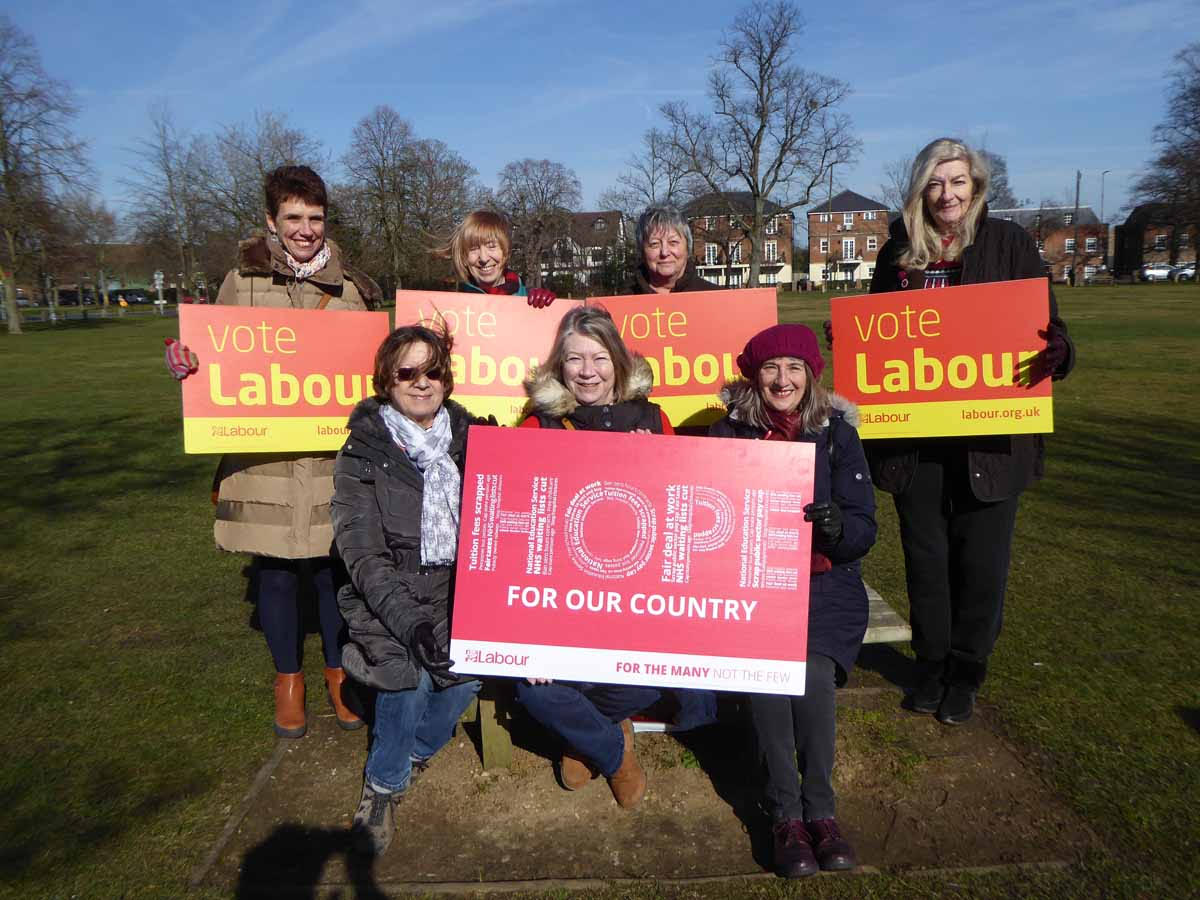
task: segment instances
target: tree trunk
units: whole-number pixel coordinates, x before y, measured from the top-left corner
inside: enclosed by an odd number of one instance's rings
[[[5,303],[8,313],[8,331],[11,335],[24,333],[21,326],[20,310],[17,304],[16,288],[15,243],[11,230],[5,228],[5,234],[9,252],[10,270],[3,280],[5,288]]]

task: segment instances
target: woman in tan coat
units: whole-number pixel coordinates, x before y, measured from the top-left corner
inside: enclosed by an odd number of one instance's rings
[[[232,454],[222,458],[214,484],[217,506],[214,533],[219,549],[253,554],[253,579],[259,617],[277,672],[275,684],[275,731],[282,737],[300,737],[305,733],[304,684],[301,663],[302,636],[299,603],[302,583],[310,582],[316,595],[325,660],[325,682],[339,725],[350,730],[364,724],[343,694],[342,646],[345,641],[345,625],[337,606],[334,564],[330,557],[333,535],[329,506],[333,490],[334,453],[322,454]],[[307,166],[284,166],[271,173],[265,182],[267,235],[252,238],[240,244],[238,266],[227,274],[216,300],[219,304],[306,309],[365,310],[379,302],[379,289],[370,278],[347,265],[336,246],[325,238],[326,187],[320,177]],[[180,344],[172,344],[167,351],[167,365],[178,379],[195,371],[196,357]]]

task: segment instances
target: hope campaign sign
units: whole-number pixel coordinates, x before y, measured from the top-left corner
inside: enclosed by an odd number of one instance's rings
[[[458,673],[790,694],[804,693],[811,526],[803,520],[803,507],[813,497],[813,444],[557,430],[503,429],[473,426],[468,440],[450,653]]]
[[[453,398],[478,416],[494,415],[500,424],[517,424],[527,399],[522,384],[528,373],[551,349],[558,324],[564,314],[580,302],[560,298],[547,308],[531,308],[524,297],[467,293],[397,290],[394,322],[398,326],[417,324],[450,334],[453,340],[451,363],[454,380]]]
[[[628,347],[646,357],[655,375],[652,399],[662,407],[675,426],[709,425],[726,414],[717,394],[725,381],[741,376],[734,360],[752,335],[777,323],[777,296],[775,288],[750,289],[619,296],[590,298],[589,303],[602,304],[609,310]]]
[[[924,437],[1053,432],[1053,413],[1050,379],[1030,384],[1027,362],[1046,346],[1038,331],[1046,328],[1049,317],[1048,285],[1044,277],[966,286],[857,296],[831,301],[836,390],[860,406],[862,438]]]
[[[198,356],[199,370],[182,382],[185,453],[244,452],[297,452],[340,449],[348,432],[345,424],[356,403],[373,394],[371,382],[375,351],[390,330],[386,312],[311,310],[232,306],[185,305],[179,308],[180,340]]]

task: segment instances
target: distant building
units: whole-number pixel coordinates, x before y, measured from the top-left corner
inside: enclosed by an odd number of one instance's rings
[[[845,190],[808,211],[809,280],[813,285],[837,282],[854,283],[869,282],[874,273],[878,253],[888,237],[889,216],[886,205],[849,190]]]
[[[1147,203],[1134,208],[1123,225],[1115,226],[1113,273],[1120,275],[1132,275],[1143,265],[1151,263],[1168,263],[1173,265],[1196,261],[1197,226],[1178,223],[1167,204]]]
[[[693,260],[699,275],[714,284],[724,287],[740,287],[747,284],[750,270],[751,245],[747,234],[753,222],[753,198],[749,192],[729,192],[702,196],[688,204],[684,212],[693,233]],[[758,286],[791,285],[793,252],[793,213],[767,199],[764,203],[764,220],[763,249]]]
[[[542,278],[548,278],[557,273],[570,273],[577,287],[583,289],[603,287],[606,276],[626,251],[626,229],[624,216],[618,211],[572,212],[568,219],[567,233],[553,244],[552,258],[542,260]]]
[[[1109,227],[1101,222],[1090,206],[1079,206],[1077,222],[1074,206],[1044,206],[1010,209],[989,209],[990,217],[1013,221],[1022,226],[1036,242],[1051,281],[1069,282],[1072,266],[1078,264],[1083,280],[1089,279],[1104,269],[1109,243]]]

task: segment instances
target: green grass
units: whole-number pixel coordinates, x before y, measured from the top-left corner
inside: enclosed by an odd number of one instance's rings
[[[0,448],[9,485],[0,515],[5,551],[0,570],[0,678],[8,697],[0,729],[0,893],[8,896],[153,897],[179,895],[274,743],[269,727],[271,665],[260,635],[246,628],[244,561],[212,549],[209,492],[215,459],[182,455],[176,385],[164,374],[159,351],[175,320],[129,317],[0,336]],[[764,881],[673,889],[649,886],[570,896],[698,897],[871,896],[1182,896],[1200,894],[1200,605],[1200,527],[1192,508],[1200,491],[1199,289],[1191,284],[1059,290],[1058,299],[1080,351],[1076,372],[1055,388],[1057,432],[1050,441],[1047,478],[1021,500],[1005,627],[985,692],[1014,745],[1111,848],[1065,872],[1043,871],[941,878],[894,875],[819,880],[801,886]],[[867,561],[867,578],[889,598],[903,598],[903,573],[893,508],[881,497],[879,543]],[[817,326],[827,315],[828,295],[783,294],[781,318]],[[322,665],[314,637],[305,664],[314,671]]]

